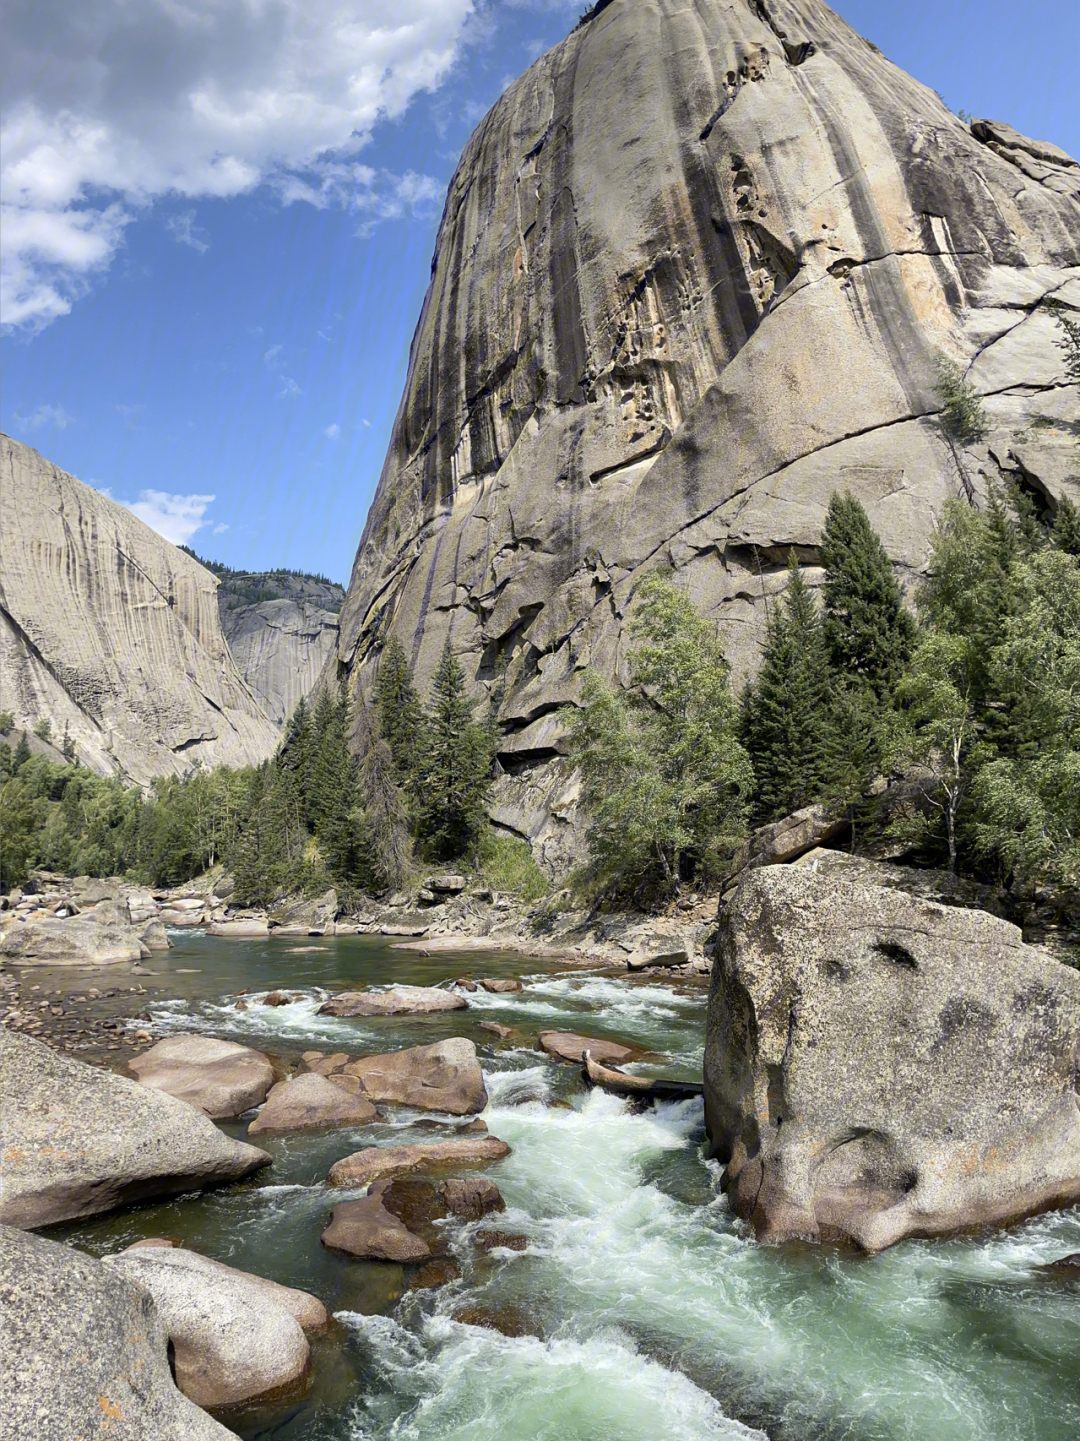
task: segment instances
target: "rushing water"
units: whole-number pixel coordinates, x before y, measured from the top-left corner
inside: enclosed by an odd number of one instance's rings
[[[305,1049],[373,1051],[467,1034],[479,1047],[491,1100],[483,1118],[513,1153],[490,1169],[508,1204],[498,1228],[530,1238],[526,1252],[479,1253],[469,1240],[477,1226],[451,1222],[451,1247],[463,1278],[439,1291],[408,1291],[404,1268],[333,1256],[318,1241],[332,1205],[356,1192],[327,1192],[321,1183],[331,1162],[363,1146],[421,1139],[441,1119],[389,1107],[384,1124],[259,1140],[276,1162],[251,1183],[134,1209],[53,1232],[99,1255],[151,1234],[176,1236],[209,1256],[318,1294],[336,1315],[331,1335],[316,1343],[312,1381],[303,1396],[220,1414],[241,1437],[293,1441],[713,1441],[766,1436],[774,1441],[1071,1441],[1080,1436],[1080,1299],[1075,1282],[1042,1276],[1038,1267],[1080,1248],[1080,1211],[1058,1213],[981,1239],[904,1243],[873,1259],[826,1248],[763,1248],[750,1241],[716,1189],[716,1167],[703,1161],[701,1102],[672,1103],[636,1114],[618,1097],[583,1089],[576,1068],[551,1062],[534,1048],[537,1031],[554,1027],[635,1040],[653,1054],[637,1068],[655,1074],[700,1075],[705,997],[702,989],[554,970],[516,956],[411,954],[363,937],[310,944],[220,942],[187,932],[144,984],[156,1034],[198,1031],[243,1041],[292,1059]],[[470,968],[479,976],[522,974],[522,994],[470,994],[470,1011],[439,1016],[343,1020],[316,1014],[324,995],[347,985],[441,982]],[[299,998],[277,1009],[254,1003],[275,986]],[[478,1028],[486,1018],[517,1030],[505,1045]],[[249,992],[249,1010],[234,1009],[238,991]]]

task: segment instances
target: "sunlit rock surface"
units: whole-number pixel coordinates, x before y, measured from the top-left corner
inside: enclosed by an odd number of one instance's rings
[[[221,630],[213,575],[119,504],[62,471],[29,447],[0,435],[0,524],[4,538],[0,577],[0,689],[17,725],[28,727],[47,717],[58,740],[67,728],[80,762],[102,774],[120,774],[142,784],[159,774],[183,774],[195,764],[240,766],[261,761],[274,750],[278,730],[238,673]]]
[[[359,690],[367,687],[387,633],[401,636],[426,687],[448,634],[479,697],[501,685],[502,763],[493,816],[532,840],[543,862],[565,860],[577,793],[555,767],[584,666],[619,671],[627,598],[645,570],[667,566],[717,625],[738,677],[752,669],[764,622],[763,598],[778,591],[791,547],[813,565],[830,491],[846,487],[862,499],[905,583],[926,564],[931,530],[947,497],[983,489],[1001,462],[1051,503],[1067,489],[1076,404],[1046,297],[1080,308],[1080,170],[1064,153],[987,122],[970,129],[820,2],[611,0],[505,92],[467,144],[449,190],[400,410],[342,614],[339,655]],[[994,430],[968,455],[947,444],[938,422],[937,355],[956,359],[985,398]]]
[[[875,1252],[905,1237],[975,1230],[1080,1201],[1080,1101],[1076,1089],[1080,1042],[1080,974],[1022,941],[1019,928],[981,911],[942,905],[839,872],[773,864],[751,872],[722,916],[709,1005],[704,1063],[706,1126],[732,1205],[764,1241],[845,1239]]]

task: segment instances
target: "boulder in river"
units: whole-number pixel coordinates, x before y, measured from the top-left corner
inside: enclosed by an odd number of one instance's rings
[[[178,1035],[165,1038],[128,1062],[128,1067],[142,1084],[171,1095],[203,1111],[213,1119],[232,1118],[262,1103],[274,1081],[273,1065],[262,1052],[236,1043],[195,1035]]]
[[[223,1406],[238,1403],[292,1385],[304,1376],[310,1363],[310,1347],[296,1311],[316,1319],[326,1311],[314,1297],[283,1287],[215,1262],[183,1248],[143,1248],[104,1258],[102,1264],[150,1293],[174,1348],[176,1383],[184,1394],[201,1406]]]
[[[344,1158],[332,1165],[326,1182],[333,1186],[350,1187],[364,1185],[378,1179],[440,1168],[456,1168],[466,1165],[486,1165],[509,1155],[511,1148],[504,1141],[489,1135],[476,1135],[465,1139],[387,1147],[369,1147]]]
[[[266,918],[243,919],[214,921],[207,927],[207,934],[215,937],[239,939],[259,939],[268,937],[270,933]]]
[[[478,1220],[488,1213],[505,1211],[505,1202],[496,1183],[488,1177],[451,1178],[438,1185],[438,1196],[450,1214],[466,1220]]]
[[[874,1252],[907,1236],[931,1236],[1007,1222],[1080,1200],[1080,1111],[1076,1088],[1076,1061],[1080,1032],[1080,975],[1023,942],[1018,928],[985,913],[948,907],[834,874],[779,866],[753,871],[729,905],[722,922],[709,1006],[705,1058],[706,1126],[735,1210],[752,1222],[759,1239],[849,1239]]]
[[[0,1037],[0,1131],[3,1157],[0,1221],[26,1229],[92,1215],[153,1196],[171,1195],[237,1180],[272,1162],[268,1153],[228,1137],[207,1117],[180,1100],[113,1073],[58,1054],[32,1038],[5,1030]]]
[[[398,1103],[426,1110],[434,1110],[459,1115],[476,1113],[484,1109],[488,1098],[474,1042],[463,1038],[455,1037],[429,1045],[410,1048],[389,1054],[362,1057],[346,1066],[344,1073],[356,1075],[372,1100]]]
[[[495,978],[491,979],[483,979],[478,983],[487,993],[517,993],[523,990],[521,981],[513,978]]]
[[[126,1256],[145,1249],[168,1250],[179,1249],[185,1259],[182,1264],[192,1271],[205,1275],[210,1283],[220,1274],[242,1282],[260,1291],[276,1304],[281,1306],[294,1317],[306,1333],[323,1331],[329,1323],[329,1315],[323,1303],[309,1293],[297,1288],[289,1287],[260,1276],[234,1268],[190,1250],[171,1238],[146,1238],[127,1247],[117,1256]]]
[[[354,1017],[387,1016],[444,1012],[465,1009],[468,1003],[462,997],[436,987],[397,986],[381,992],[371,991],[343,992],[324,1003],[319,1013],[339,1017]]]
[[[558,1060],[581,1064],[585,1050],[589,1050],[596,1061],[619,1063],[632,1059],[639,1052],[636,1048],[616,1042],[574,1033],[548,1030],[540,1033],[538,1040],[540,1048]]]
[[[445,1243],[433,1223],[449,1214],[429,1181],[401,1177],[373,1182],[365,1197],[335,1206],[330,1223],[320,1238],[326,1247],[363,1259],[408,1262],[423,1261],[445,1250]]]
[[[249,1135],[322,1127],[352,1126],[366,1124],[376,1117],[376,1108],[369,1097],[361,1093],[354,1094],[335,1080],[313,1072],[309,1072],[281,1081],[272,1088],[262,1109],[247,1129]]]
[[[126,904],[108,900],[76,915],[60,918],[50,915],[32,919],[11,921],[0,930],[0,957],[21,964],[64,965],[109,965],[137,962],[150,954],[130,922]]]
[[[177,1390],[168,1362],[168,1332],[149,1292],[95,1259],[71,1247],[4,1226],[0,1228],[0,1290],[2,1294],[3,1365],[0,1369],[0,1412],[3,1434],[24,1441],[64,1441],[68,1438],[108,1437],[110,1441],[227,1441],[233,1435]]]

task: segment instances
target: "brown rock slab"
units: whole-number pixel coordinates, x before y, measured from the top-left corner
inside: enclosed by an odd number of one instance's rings
[[[772,866],[753,871],[722,917],[706,1030],[705,1073],[706,1126],[732,1205],[763,1240],[844,1239],[875,1252],[907,1236],[939,1235],[1007,1222],[1080,1199],[1080,1121],[1073,1078],[1080,1031],[1080,974],[1023,943],[1018,928],[986,913],[943,905],[811,868]]]
[[[430,1184],[407,1178],[376,1180],[365,1197],[335,1206],[330,1224],[321,1235],[324,1246],[361,1258],[402,1262],[426,1260],[434,1254],[433,1246],[413,1229],[428,1229],[434,1220],[446,1214]]]
[[[521,992],[523,988],[520,980],[508,978],[496,978],[492,979],[482,979],[479,983],[484,990],[490,993],[516,993]]]
[[[335,1127],[365,1124],[375,1118],[376,1109],[370,1098],[362,1094],[352,1094],[333,1079],[311,1072],[278,1083],[272,1088],[262,1109],[248,1128],[248,1135],[322,1127]]]
[[[257,939],[269,937],[270,932],[266,920],[246,920],[214,921],[207,927],[207,934],[215,937],[239,939]]]
[[[423,1171],[477,1165],[488,1165],[510,1154],[510,1146],[497,1138],[485,1134],[467,1138],[391,1147],[369,1147],[344,1158],[331,1166],[326,1182],[332,1186],[360,1186],[379,1179]]]
[[[274,1080],[273,1065],[263,1053],[243,1045],[196,1035],[180,1035],[165,1038],[128,1062],[128,1067],[142,1084],[176,1097],[203,1111],[213,1119],[234,1117],[263,1102]]]
[[[505,1210],[505,1202],[495,1182],[485,1177],[469,1177],[465,1178],[451,1178],[438,1185],[438,1195],[450,1214],[466,1220],[478,1220],[490,1212],[500,1212]]]
[[[501,1039],[507,1039],[515,1033],[514,1028],[492,1021],[480,1022],[479,1028],[492,1034]]]
[[[440,988],[399,986],[382,992],[369,991],[343,992],[324,1003],[319,1013],[339,1017],[367,1017],[435,1013],[465,1009],[467,1004],[464,999]]]
[[[637,1048],[611,1041],[570,1032],[546,1031],[540,1033],[538,1039],[541,1049],[559,1060],[581,1064],[584,1051],[589,1050],[594,1060],[604,1063],[610,1062],[617,1063],[631,1059],[637,1052]]]
[[[410,1276],[406,1286],[407,1291],[412,1291],[438,1288],[459,1279],[461,1274],[456,1264],[448,1258],[442,1257],[433,1259],[419,1266]]]
[[[498,1230],[484,1230],[476,1233],[474,1237],[475,1242],[485,1253],[497,1249],[507,1249],[518,1252],[527,1250],[528,1238],[520,1234],[508,1233]]]
[[[376,1101],[402,1104],[425,1110],[434,1110],[456,1115],[472,1114],[483,1110],[487,1103],[487,1094],[474,1042],[463,1038],[455,1037],[429,1045],[410,1048],[392,1053],[358,1058],[345,1068],[345,1073],[358,1076],[369,1096]]]

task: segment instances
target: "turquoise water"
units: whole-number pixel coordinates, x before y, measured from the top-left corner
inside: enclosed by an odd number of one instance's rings
[[[332,1204],[356,1192],[327,1192],[321,1182],[333,1161],[364,1145],[405,1142],[457,1121],[398,1110],[381,1125],[260,1140],[276,1163],[249,1184],[136,1209],[54,1232],[99,1255],[147,1235],[173,1235],[213,1257],[316,1293],[336,1314],[332,1334],[318,1344],[307,1392],[280,1403],[220,1413],[241,1437],[293,1441],[712,1441],[765,1436],[774,1441],[1071,1441],[1080,1436],[1080,1296],[1075,1282],[1045,1279],[1037,1268],[1080,1247],[1080,1211],[1059,1213],[986,1237],[945,1242],[906,1242],[874,1259],[824,1248],[761,1248],[750,1240],[717,1191],[717,1167],[703,1160],[701,1102],[669,1104],[636,1114],[618,1097],[584,1090],[575,1067],[556,1064],[535,1049],[536,1033],[550,1027],[634,1040],[653,1054],[638,1069],[676,1076],[700,1075],[705,993],[699,988],[564,971],[516,955],[418,955],[363,937],[306,943],[217,941],[187,932],[144,984],[158,1034],[196,1030],[247,1042],[289,1058],[306,1049],[374,1051],[464,1034],[477,1041],[491,1099],[483,1119],[514,1150],[489,1170],[508,1203],[498,1228],[529,1237],[527,1251],[479,1254],[469,1239],[476,1226],[453,1222],[449,1235],[463,1278],[439,1291],[409,1292],[404,1268],[331,1256],[318,1243]],[[316,1015],[323,996],[345,985],[397,982],[432,985],[466,972],[523,977],[522,994],[469,995],[470,1011],[430,1017],[339,1020]],[[261,1008],[256,997],[275,987],[297,994],[287,1007]],[[478,1028],[485,1018],[516,1027],[505,1045]],[[250,991],[248,1011],[234,1010],[239,990]]]

